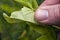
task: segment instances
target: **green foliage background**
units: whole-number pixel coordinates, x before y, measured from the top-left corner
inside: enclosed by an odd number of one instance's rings
[[[23,22],[22,23],[13,23],[13,24],[8,23],[7,21],[4,19],[4,17],[3,17],[3,13],[5,13],[10,16],[12,12],[19,10],[24,6],[19,3],[13,0],[0,0],[0,33],[1,33],[1,38],[2,40],[40,40],[40,39],[36,39],[39,38],[40,36],[42,36],[40,33],[37,32],[38,30],[37,29],[42,29],[42,28],[45,28],[45,27],[40,28],[38,26],[33,24],[33,27],[31,27]],[[48,31],[54,32],[54,30],[52,28],[50,29],[50,27],[48,27],[45,29],[44,30],[48,29]],[[41,39],[44,40],[45,39],[45,40],[48,40],[49,39],[49,40],[56,40],[56,36],[55,39],[53,39],[53,36],[51,36],[52,39],[49,38],[47,39],[44,37],[44,39]],[[43,0],[37,0],[38,4],[41,4],[43,2]],[[36,31],[34,30],[33,29],[36,29]],[[42,32],[42,33],[45,33],[45,32]],[[50,34],[53,34],[53,33],[50,33]],[[52,29],[53,31],[51,31]],[[48,33],[47,35],[49,35]],[[34,26],[37,26],[37,27]],[[34,28],[32,29],[32,28]],[[36,28],[38,28],[36,29]],[[48,29],[49,28],[49,29]],[[45,34],[44,34],[45,35]],[[55,35],[55,34],[54,34]],[[48,36],[47,37],[48,37]]]

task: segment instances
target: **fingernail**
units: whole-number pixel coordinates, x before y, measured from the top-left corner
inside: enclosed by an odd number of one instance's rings
[[[46,10],[38,10],[36,14],[36,16],[37,20],[42,21],[47,19],[48,17],[48,11]]]

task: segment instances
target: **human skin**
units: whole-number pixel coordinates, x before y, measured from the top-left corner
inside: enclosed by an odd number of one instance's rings
[[[60,0],[45,0],[38,8],[35,12],[35,20],[39,23],[41,23],[51,25],[55,25],[60,26]]]
[[[35,13],[35,20],[39,23],[41,23],[51,25],[55,25],[60,26],[60,0],[45,0],[38,8]],[[60,40],[60,30],[57,30],[56,34],[57,32],[57,40]]]

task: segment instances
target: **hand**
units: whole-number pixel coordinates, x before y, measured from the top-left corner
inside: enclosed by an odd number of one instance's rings
[[[37,22],[50,25],[54,24],[52,25],[56,25],[60,26],[60,0],[45,0],[39,7],[36,11],[35,14],[35,18]]]

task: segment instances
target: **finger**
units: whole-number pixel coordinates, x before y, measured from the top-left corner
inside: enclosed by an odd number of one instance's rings
[[[60,4],[60,0],[46,0],[39,6],[44,6],[51,5]]]
[[[40,8],[36,10],[35,14],[35,18],[38,22],[46,24],[50,24],[51,26],[51,24],[55,25],[59,25],[60,23],[60,10],[59,12],[60,8],[60,4],[55,5],[48,6],[42,7],[38,7]]]

